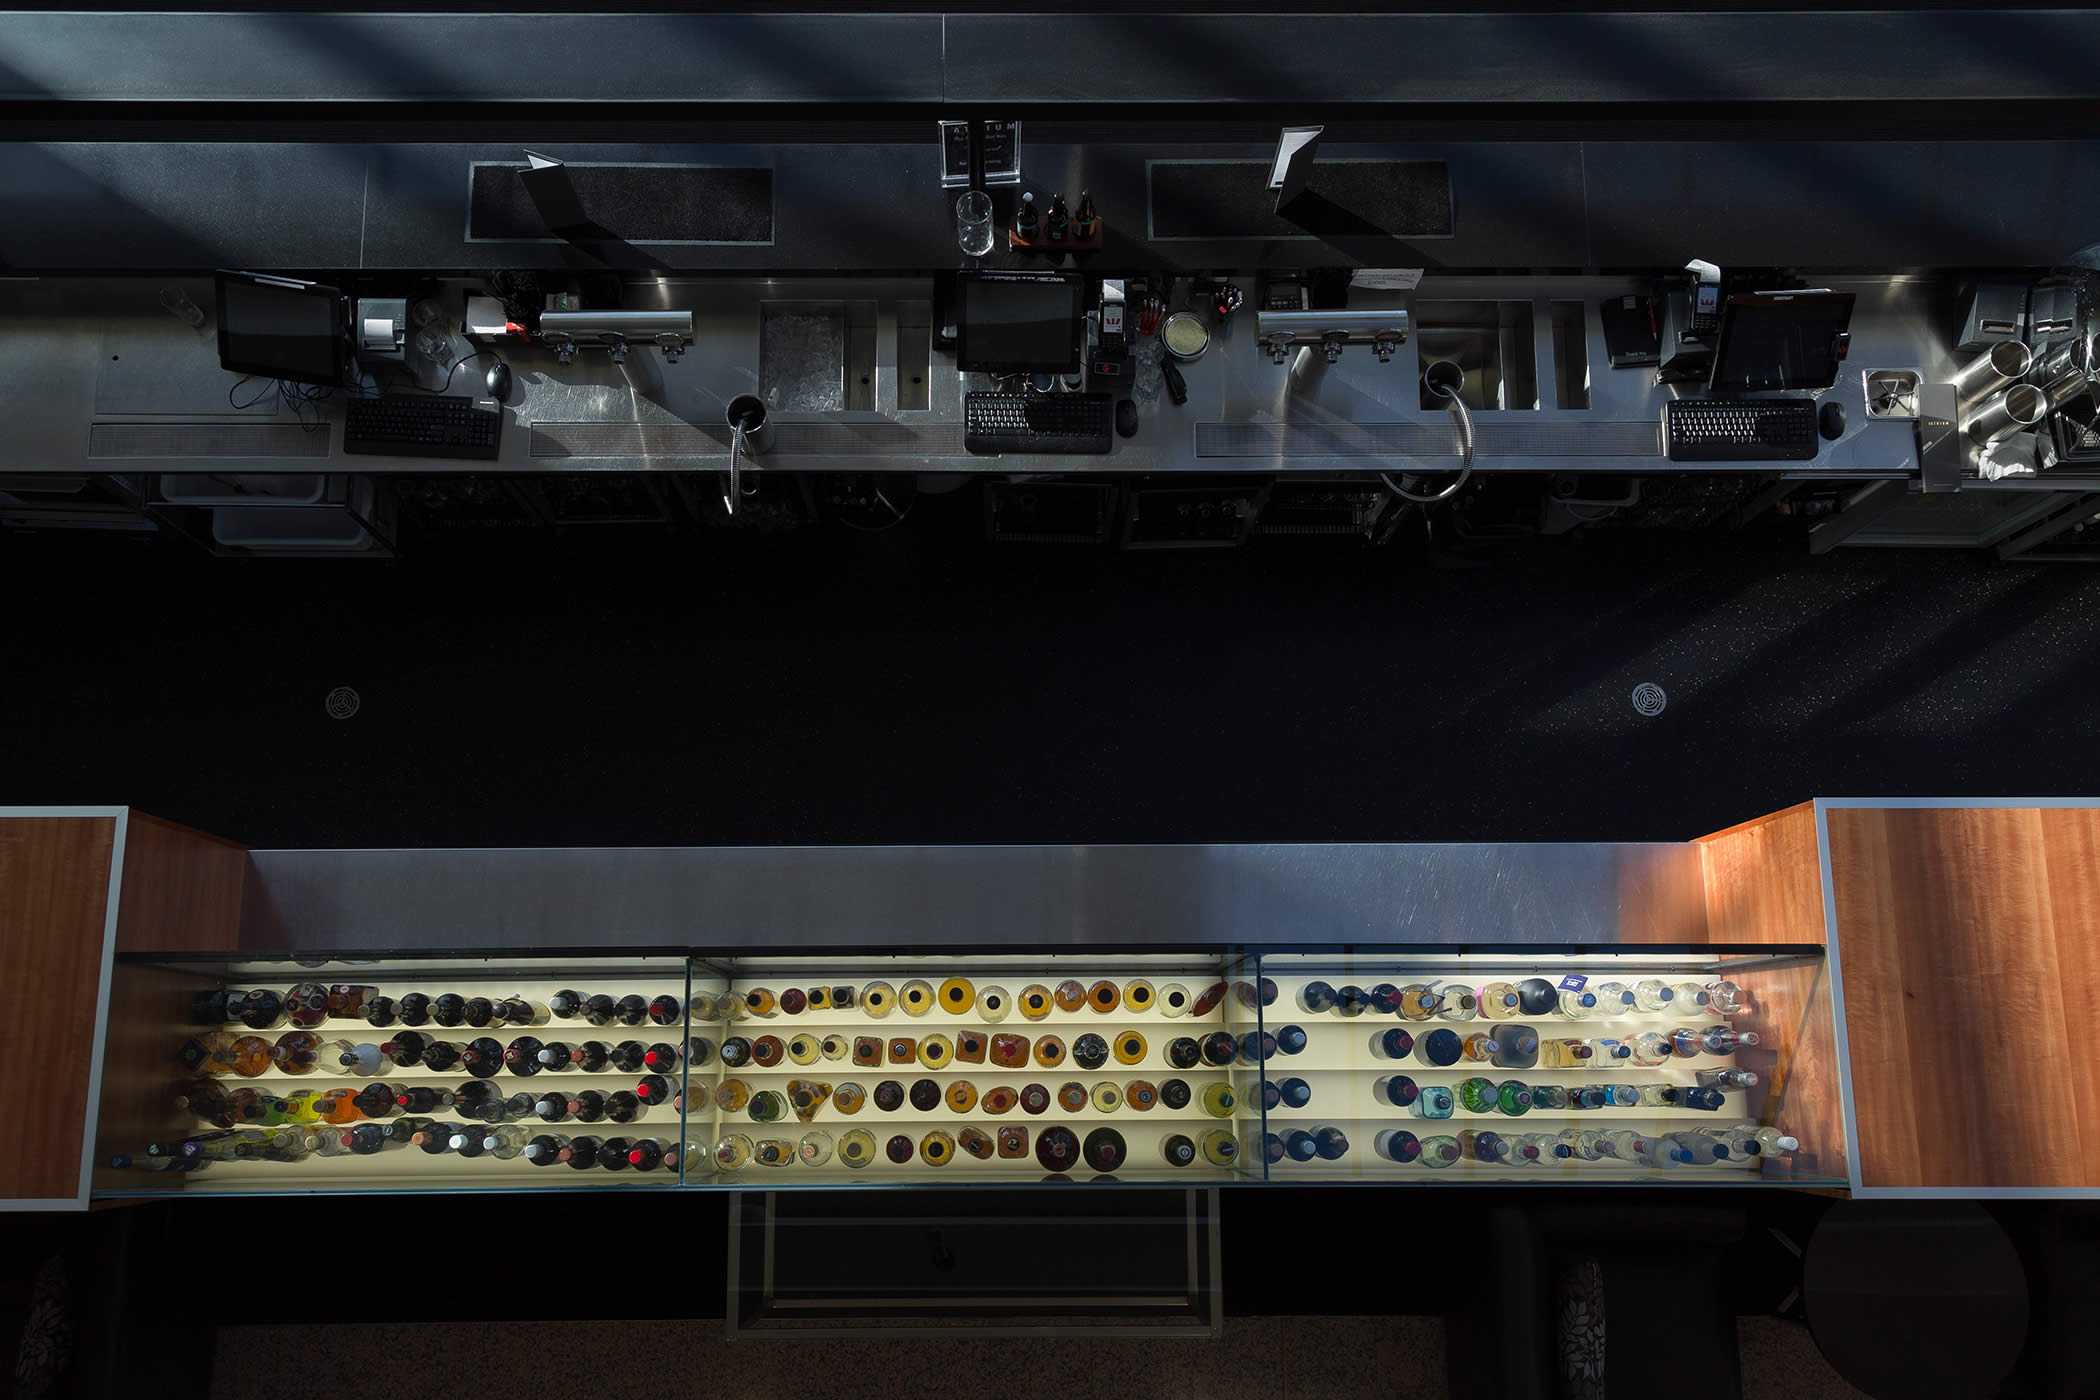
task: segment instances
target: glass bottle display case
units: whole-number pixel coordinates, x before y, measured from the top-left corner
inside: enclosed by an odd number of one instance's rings
[[[1159,1185],[1499,1181],[1844,1184],[1836,1031],[1819,949],[1553,953],[1432,948],[1347,951],[902,955],[120,960],[102,1066],[95,1194],[918,1186],[1114,1180]]]

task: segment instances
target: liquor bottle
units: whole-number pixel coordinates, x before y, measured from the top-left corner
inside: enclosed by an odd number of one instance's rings
[[[597,1165],[604,1140],[591,1134],[571,1138],[558,1150],[557,1159],[575,1170],[587,1170]],[[744,1140],[743,1158],[748,1161],[749,1151],[749,1140]],[[736,1165],[742,1165],[741,1159]]]
[[[285,994],[283,1001],[284,1011],[292,1026],[301,1029],[316,1029],[328,1019],[327,990],[323,984],[304,982],[296,985]]]
[[[1679,1014],[1692,1015],[1707,1014],[1711,1012],[1710,998],[1701,983],[1689,981],[1672,984],[1672,1004]]]
[[[1414,983],[1403,985],[1400,990],[1399,1017],[1408,1020],[1427,1020],[1437,1016],[1443,1007],[1444,997],[1432,984]]]
[[[236,1002],[247,993],[221,987],[198,993],[192,997],[189,1010],[189,1024],[217,1028],[236,1018],[228,1010],[229,1002]]]
[[[460,1047],[448,1041],[432,1040],[423,1047],[420,1063],[422,1068],[433,1073],[446,1073],[463,1064],[463,1052]]]
[[[1039,236],[1040,226],[1034,193],[1024,190],[1015,215],[1014,229],[1016,236],[1025,242],[1033,241]]]
[[[1622,983],[1614,981],[1605,981],[1587,989],[1597,997],[1597,1015],[1606,1020],[1634,1014],[1636,1008],[1636,999],[1633,992]]]
[[[633,1092],[642,1105],[649,1107],[661,1107],[669,1104],[672,1095],[672,1088],[667,1078],[659,1074],[649,1074],[643,1076],[637,1083]]]
[[[619,999],[615,1006],[614,1017],[620,1024],[628,1026],[638,1026],[648,1019],[649,1000],[638,995],[630,994]]]
[[[1492,1065],[1504,1068],[1530,1069],[1537,1065],[1539,1037],[1530,1026],[1516,1025],[1500,1028],[1493,1042]]]
[[[1695,1075],[1695,1081],[1700,1086],[1720,1089],[1751,1088],[1759,1083],[1759,1076],[1753,1071],[1736,1068],[1699,1069]]]
[[[361,1077],[375,1077],[391,1066],[391,1062],[378,1045],[368,1042],[354,1043],[348,1040],[338,1039],[327,1042],[325,1050],[343,1071]]]
[[[374,996],[364,1002],[359,1013],[367,1024],[375,1028],[385,1028],[393,1026],[398,1019],[397,1003],[391,998],[383,996]]]
[[[618,1091],[606,1096],[604,1100],[604,1116],[608,1121],[618,1124],[625,1124],[639,1120],[645,1115],[646,1107],[634,1091]],[[762,1119],[758,1121],[776,1121],[773,1119]],[[777,1093],[772,1096],[779,1099]]]
[[[1672,1045],[1670,1039],[1653,1031],[1647,1031],[1635,1036],[1625,1042],[1632,1063],[1637,1066],[1652,1067],[1666,1063],[1672,1056]]]
[[[505,1024],[510,1027],[522,1029],[548,1025],[551,1013],[548,1007],[518,994],[512,994],[505,997],[498,1003],[497,1010]]]
[[[247,991],[238,1003],[229,1003],[230,1019],[236,1020],[251,1030],[273,1030],[285,1024],[289,1015],[284,999],[276,993],[263,989]]]
[[[1700,1086],[1678,1086],[1675,1095],[1675,1105],[1680,1108],[1696,1111],[1715,1112],[1726,1106],[1726,1096],[1719,1088]]]
[[[1755,1047],[1760,1044],[1761,1037],[1754,1031],[1737,1031],[1725,1025],[1713,1025],[1705,1028],[1701,1035],[1701,1047],[1707,1053],[1717,1055],[1733,1054],[1738,1049]]]
[[[1674,991],[1659,979],[1649,978],[1637,982],[1633,989],[1636,1007],[1641,1011],[1653,1013],[1673,1009]]]
[[[232,1093],[209,1077],[193,1081],[174,1101],[177,1111],[189,1113],[220,1128],[233,1128],[240,1120]]]
[[[557,1073],[566,1072],[575,1068],[575,1047],[565,1041],[548,1041],[540,1044],[534,1055],[539,1071]]]
[[[1173,1167],[1186,1167],[1196,1159],[1197,1151],[1195,1143],[1184,1134],[1175,1133],[1167,1135],[1161,1139],[1161,1155],[1166,1164]]]
[[[603,1042],[594,1040],[581,1042],[572,1048],[570,1056],[572,1066],[586,1073],[599,1073],[606,1070],[610,1062],[610,1048]]]
[[[1228,1066],[1233,1060],[1236,1049],[1235,1039],[1230,1033],[1220,1031],[1204,1037],[1200,1045],[1200,1051],[1203,1062],[1212,1067]]]
[[[1406,1029],[1396,1026],[1374,1035],[1371,1040],[1371,1046],[1374,1056],[1384,1059],[1399,1060],[1408,1058],[1414,1047],[1414,1038]]]
[[[480,1122],[503,1122],[506,1116],[504,1095],[495,1085],[486,1080],[476,1079],[460,1086],[455,1095],[453,1106],[461,1115]]]
[[[624,1040],[612,1047],[609,1053],[609,1063],[612,1069],[624,1074],[640,1073],[644,1068],[647,1049],[640,1041]]]
[[[1083,190],[1074,214],[1073,229],[1075,238],[1083,241],[1095,239],[1099,232],[1099,219],[1090,192]]]
[[[617,1016],[617,1001],[609,995],[601,993],[588,997],[583,1004],[580,1015],[591,1025],[601,1027],[613,1024]]]
[[[1649,1138],[1631,1131],[1622,1129],[1601,1132],[1597,1135],[1601,1146],[1606,1154],[1622,1162],[1637,1163],[1649,1152]]]
[[[626,1155],[629,1168],[642,1172],[656,1171],[662,1167],[665,1154],[665,1145],[662,1140],[653,1138],[643,1138],[634,1140]]]
[[[533,1102],[532,1110],[535,1117],[546,1123],[559,1123],[567,1120],[570,1115],[568,1094],[561,1090],[550,1090],[539,1095]]]
[[[1311,1102],[1312,1092],[1310,1085],[1303,1078],[1286,1078],[1277,1085],[1279,1101],[1283,1105],[1293,1109],[1303,1108]]]
[[[1588,1041],[1591,1053],[1584,1066],[1593,1069],[1600,1069],[1621,1067],[1619,1062],[1631,1060],[1633,1048],[1629,1042],[1617,1039],[1599,1038]]]
[[[1529,1112],[1532,1106],[1532,1095],[1530,1089],[1519,1081],[1513,1079],[1503,1081],[1495,1087],[1495,1110],[1507,1116],[1521,1116]]]
[[[1487,984],[1480,989],[1478,996],[1479,1015],[1491,1020],[1509,1020],[1521,1014],[1521,999],[1515,986],[1511,983],[1499,981]]]
[[[528,1076],[539,1073],[544,1067],[540,1057],[544,1044],[534,1036],[526,1035],[515,1038],[503,1051],[503,1064],[513,1075]]]
[[[651,1022],[659,1026],[667,1026],[675,1023],[680,1019],[682,1008],[678,997],[668,994],[660,994],[649,1001],[646,1006],[646,1015]]]
[[[1128,1157],[1127,1145],[1122,1135],[1112,1128],[1098,1127],[1088,1133],[1082,1144],[1082,1158],[1090,1169],[1101,1174],[1111,1173],[1120,1168]],[[922,1157],[926,1153],[922,1146]]]
[[[1492,1131],[1464,1130],[1457,1135],[1462,1153],[1474,1160],[1491,1165],[1505,1164],[1513,1150],[1509,1141],[1501,1135]]]
[[[1541,1063],[1547,1068],[1579,1069],[1588,1067],[1596,1053],[1590,1042],[1579,1039],[1555,1038],[1543,1041],[1541,1047]]]
[[[1557,1010],[1559,991],[1555,984],[1542,978],[1521,979],[1515,986],[1522,1012],[1528,1016],[1540,1016],[1553,1014]]]
[[[499,1160],[510,1160],[522,1155],[528,1141],[528,1135],[525,1129],[514,1125],[506,1125],[482,1130],[481,1147],[484,1154]]]
[[[412,1028],[428,1024],[431,1018],[431,997],[419,992],[410,992],[397,999],[396,1008],[399,1023]]]
[[[1595,1131],[1571,1128],[1562,1130],[1557,1136],[1557,1142],[1574,1158],[1586,1161],[1596,1161],[1607,1155],[1601,1135]]]
[[[396,1100],[399,1089],[383,1081],[374,1081],[359,1087],[353,1098],[361,1114],[367,1118],[386,1118],[398,1111]]]
[[[397,1094],[395,1102],[398,1109],[410,1114],[428,1114],[453,1106],[456,1100],[452,1093],[429,1087],[407,1087]]]
[[[1170,1109],[1178,1111],[1188,1106],[1194,1096],[1187,1082],[1175,1077],[1160,1083],[1158,1090],[1161,1104]],[[1024,1107],[1026,1102],[1024,1095]]]
[[[1405,1075],[1395,1075],[1374,1083],[1374,1098],[1399,1108],[1412,1109],[1421,1096],[1421,1089],[1412,1078]]]
[[[1282,1134],[1285,1153],[1290,1160],[1302,1163],[1313,1160],[1318,1154],[1318,1145],[1314,1135],[1306,1131],[1294,1129]]]
[[[1388,1129],[1379,1132],[1374,1139],[1374,1151],[1380,1156],[1401,1165],[1410,1164],[1420,1157],[1423,1149],[1421,1141],[1413,1134],[1403,1129]]]
[[[1313,1133],[1316,1153],[1322,1160],[1333,1161],[1341,1159],[1348,1152],[1349,1142],[1340,1128],[1324,1125]]]
[[[1439,1169],[1451,1167],[1460,1161],[1464,1154],[1456,1138],[1451,1136],[1437,1135],[1422,1140],[1419,1161],[1427,1167]]]
[[[323,1121],[339,1126],[349,1126],[361,1121],[365,1116],[356,1101],[356,1091],[346,1088],[336,1088],[318,1093],[312,1103],[318,1115]]]
[[[371,1155],[405,1145],[387,1134],[384,1124],[365,1122],[352,1127],[345,1136],[345,1146],[351,1155]]]
[[[1710,1165],[1731,1160],[1731,1149],[1722,1141],[1709,1135],[1696,1132],[1669,1133],[1662,1141],[1674,1154],[1679,1162],[1686,1165]]]
[[[1371,1012],[1381,1015],[1396,1015],[1399,1009],[1401,993],[1399,987],[1389,982],[1380,982],[1366,989]],[[1263,979],[1264,985],[1268,985],[1268,979]]]
[[[1052,196],[1044,221],[1047,240],[1053,242],[1063,242],[1069,238],[1069,214],[1062,195],[1058,193]],[[1041,1146],[1039,1141],[1038,1150],[1039,1159],[1041,1154]]]
[[[1305,984],[1298,992],[1297,1005],[1308,1014],[1321,1014],[1333,1008],[1336,1004],[1337,994],[1335,988],[1327,982],[1315,980]]]
[[[1518,1149],[1527,1159],[1549,1164],[1570,1159],[1573,1155],[1572,1149],[1561,1142],[1556,1134],[1544,1133],[1521,1134],[1518,1139]]]
[[[1215,1081],[1205,1085],[1200,1092],[1199,1101],[1204,1112],[1216,1118],[1227,1118],[1232,1116],[1236,1098],[1230,1085],[1223,1081]]]
[[[1468,987],[1456,985],[1446,985],[1443,989],[1443,1002],[1437,1014],[1440,1019],[1457,1022],[1472,1021],[1480,1012],[1480,999],[1474,990]]]
[[[1468,1113],[1489,1113],[1495,1111],[1497,1102],[1496,1091],[1493,1082],[1483,1077],[1472,1077],[1461,1081],[1455,1088],[1459,1103]]]
[[[427,1037],[413,1030],[404,1030],[399,1032],[379,1045],[380,1052],[395,1066],[403,1069],[415,1067],[421,1063],[426,1050],[433,1042]]]
[[[282,1072],[293,1074],[311,1073],[320,1063],[324,1048],[323,1040],[312,1031],[295,1029],[283,1033],[270,1049],[271,1063]]]
[[[1509,1150],[1505,1160],[1508,1165],[1517,1166],[1537,1165],[1541,1156],[1539,1147],[1526,1140],[1535,1135],[1517,1134],[1506,1138]]]
[[[1449,1086],[1431,1084],[1421,1086],[1414,1102],[1407,1107],[1411,1116],[1426,1119],[1447,1119],[1453,1116],[1456,1105],[1456,1096]]]
[[[1465,1061],[1473,1063],[1483,1063],[1490,1060],[1496,1048],[1495,1040],[1487,1031],[1467,1033],[1461,1041],[1461,1056]]]
[[[1202,1059],[1200,1044],[1192,1037],[1180,1037],[1170,1042],[1167,1047],[1167,1057],[1169,1064],[1178,1069],[1193,1069]]]
[[[1729,1147],[1732,1154],[1739,1156],[1769,1156],[1795,1151],[1800,1145],[1796,1138],[1781,1133],[1775,1128],[1744,1123],[1728,1128],[1702,1127],[1696,1131],[1714,1136]]]
[[[1282,1027],[1276,1033],[1276,1047],[1279,1053],[1293,1055],[1300,1053],[1306,1048],[1308,1041],[1307,1034],[1302,1027],[1293,1024]]]
[[[1457,1032],[1439,1027],[1416,1039],[1413,1056],[1419,1063],[1438,1068],[1445,1068],[1458,1062],[1462,1052],[1462,1044]]]
[[[500,1042],[488,1037],[479,1037],[469,1042],[461,1052],[461,1064],[468,1073],[478,1078],[491,1078],[500,1071],[504,1061],[504,1047]]]
[[[1724,979],[1708,983],[1704,989],[1708,998],[1708,1010],[1715,1014],[1724,1015],[1736,1014],[1746,1009],[1743,991],[1737,984]]]
[[[1214,1129],[1205,1133],[1199,1143],[1200,1153],[1206,1162],[1216,1167],[1229,1167],[1237,1160],[1239,1149],[1238,1141],[1228,1129]]]
[[[497,1008],[497,1003],[486,997],[476,996],[466,1000],[463,1014],[465,1023],[470,1028],[483,1029],[500,1020]]]
[[[537,1167],[553,1166],[560,1158],[561,1153],[569,1141],[565,1136],[557,1134],[540,1134],[532,1137],[527,1141],[520,1154],[530,1164]]]
[[[1335,1009],[1341,1016],[1353,1018],[1364,1014],[1371,1009],[1372,1003],[1369,993],[1361,986],[1350,984],[1337,989],[1335,996]]]
[[[349,1019],[362,1017],[367,1003],[380,995],[377,987],[361,984],[330,984],[326,989],[326,1008],[329,1016]]]
[[[581,993],[575,990],[566,988],[555,991],[549,999],[548,1006],[552,1016],[564,1020],[577,1018],[582,1012],[585,999]]]
[[[1644,1083],[1636,1086],[1637,1106],[1655,1108],[1667,1108],[1677,1106],[1677,1086],[1658,1083]]]
[[[1530,1088],[1533,1109],[1545,1111],[1564,1111],[1570,1107],[1572,1096],[1567,1087],[1556,1084],[1532,1084]]]
[[[465,1023],[466,999],[454,993],[446,993],[436,997],[431,1006],[431,1020],[442,1028],[458,1028]]]
[[[607,1099],[604,1094],[594,1090],[583,1090],[571,1097],[566,1106],[570,1116],[587,1124],[605,1120],[607,1109]]]
[[[450,1150],[453,1138],[465,1134],[465,1125],[447,1121],[431,1121],[410,1135],[410,1142],[427,1155],[441,1155]]]
[[[1558,993],[1559,1011],[1563,1016],[1573,1019],[1592,1019],[1599,1015],[1599,1000],[1595,993],[1585,990],[1580,991],[1560,989]]]

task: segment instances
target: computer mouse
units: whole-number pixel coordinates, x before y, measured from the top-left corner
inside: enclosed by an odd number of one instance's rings
[[[1843,403],[1835,400],[1827,400],[1821,406],[1818,413],[1819,429],[1822,437],[1827,440],[1834,441],[1841,437],[1845,429],[1846,415]]]
[[[488,395],[499,402],[507,402],[513,386],[513,376],[508,364],[499,361],[488,370],[486,376],[486,390]]]
[[[1139,419],[1136,403],[1129,399],[1122,399],[1117,402],[1115,409],[1115,427],[1118,434],[1126,438],[1134,437],[1138,431]]]

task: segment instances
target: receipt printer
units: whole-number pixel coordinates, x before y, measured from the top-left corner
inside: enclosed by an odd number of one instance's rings
[[[406,339],[407,303],[405,299],[359,298],[356,304],[357,353],[361,358],[402,360]]]

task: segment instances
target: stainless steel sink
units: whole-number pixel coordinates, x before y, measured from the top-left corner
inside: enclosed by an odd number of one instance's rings
[[[767,300],[760,305],[759,394],[775,412],[808,413],[874,410],[877,400],[877,303],[874,299],[830,300]]]

